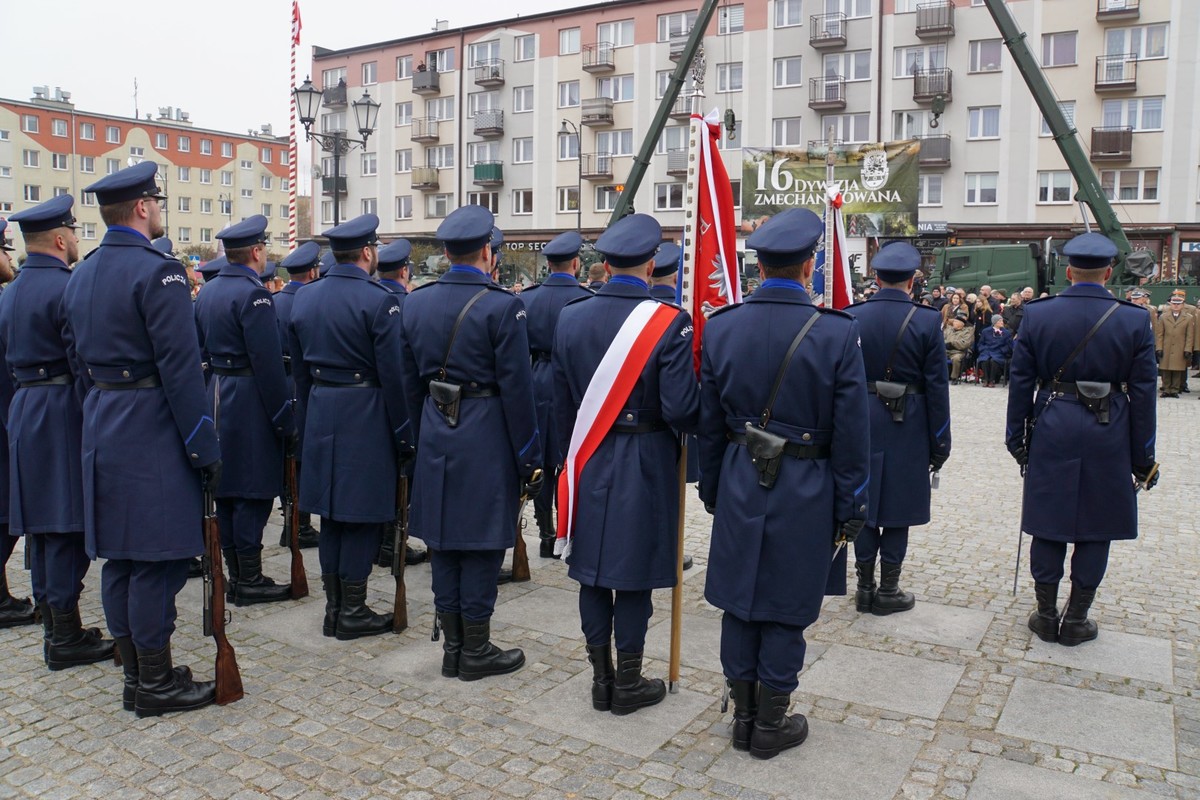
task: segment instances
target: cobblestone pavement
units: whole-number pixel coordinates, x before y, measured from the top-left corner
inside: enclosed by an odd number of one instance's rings
[[[313,595],[302,601],[234,610],[230,630],[248,695],[235,705],[144,721],[120,709],[120,669],[100,664],[50,674],[41,661],[40,629],[0,630],[0,796],[160,798],[598,798],[1075,798],[1200,797],[1200,701],[1196,698],[1200,617],[1197,590],[1195,433],[1200,427],[1198,395],[1160,401],[1159,452],[1164,479],[1141,500],[1141,538],[1117,544],[1093,612],[1102,629],[1098,641],[1071,649],[1032,640],[1024,621],[1034,603],[1025,552],[1017,597],[1011,595],[1020,489],[1017,471],[1001,446],[1005,392],[964,385],[952,388],[955,448],[935,497],[934,523],[915,530],[903,583],[919,597],[915,611],[885,618],[856,614],[849,598],[830,598],[820,621],[809,630],[809,656],[792,709],[809,715],[812,732],[807,744],[764,763],[730,750],[729,715],[720,714],[719,615],[702,597],[709,520],[693,496],[689,500],[686,541],[697,563],[685,579],[681,690],[656,708],[621,718],[592,711],[573,585],[557,561],[540,560],[531,534],[532,582],[501,587],[492,635],[502,644],[524,646],[529,663],[514,675],[471,683],[440,678],[440,646],[430,641],[432,614],[428,564],[409,568],[410,630],[345,644],[319,635],[323,607],[315,551],[305,551]],[[215,648],[199,629],[201,582],[194,579],[183,593],[175,659],[209,677]],[[658,592],[647,653],[647,674],[665,676],[670,593]],[[288,556],[277,546],[278,514],[266,534],[269,574],[286,578]],[[92,568],[82,605],[85,624],[101,623],[98,568]],[[377,610],[390,605],[392,580],[377,568],[370,595]],[[10,566],[15,592],[29,591],[19,550]]]

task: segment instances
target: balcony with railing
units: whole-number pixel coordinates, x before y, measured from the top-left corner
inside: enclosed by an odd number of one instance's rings
[[[1097,6],[1096,17],[1098,21],[1138,19],[1140,15],[1140,0],[1097,0]]]
[[[427,190],[436,190],[440,188],[439,171],[436,167],[426,167],[414,167],[411,174],[411,184],[414,189]]]
[[[473,168],[473,183],[480,186],[498,186],[503,184],[503,162],[497,161],[491,161],[487,162],[477,162]]]
[[[614,121],[613,112],[613,99],[606,97],[583,99],[581,105],[581,124],[594,127],[612,125]]]
[[[667,175],[674,177],[681,177],[686,176],[688,168],[688,152],[687,147],[667,150]]]
[[[681,58],[691,33],[690,31],[678,34],[672,34],[669,39],[668,51],[669,59],[676,62]]]
[[[918,160],[919,167],[951,167],[951,137],[947,134],[936,134],[918,137],[921,145]]]
[[[916,14],[916,35],[921,38],[937,38],[955,35],[954,13],[955,7],[953,0],[933,0],[929,2],[924,2],[917,5]]]
[[[474,83],[481,87],[495,87],[504,85],[505,81],[504,72],[505,63],[502,58],[477,62],[474,67]]]
[[[836,75],[818,77],[810,79],[810,94],[808,105],[815,110],[845,109],[846,104],[845,78]]]
[[[411,141],[425,143],[437,142],[439,138],[440,120],[434,117],[421,117],[412,119],[411,130]]]
[[[612,154],[608,153],[581,153],[580,174],[582,178],[590,180],[611,180],[613,176]]]
[[[435,70],[428,69],[424,70],[419,69],[412,74],[412,91],[417,94],[426,95],[440,94],[440,84],[439,73]]]
[[[948,103],[952,98],[952,70],[948,68],[927,70],[919,70],[913,74],[913,99],[917,102],[929,102],[941,94]]]
[[[325,106],[330,108],[345,107],[347,104],[347,87],[344,81],[340,81],[335,86],[323,88],[322,95],[322,101]]]
[[[1090,161],[1095,162],[1130,162],[1132,158],[1133,128],[1126,126],[1110,126],[1108,127],[1093,127],[1091,134]]]
[[[1135,91],[1137,87],[1137,70],[1138,64],[1137,55],[1133,53],[1101,55],[1096,59],[1095,92]]]
[[[672,119],[681,120],[690,118],[693,98],[691,93],[685,90],[678,96],[669,113]]]
[[[500,110],[490,110],[477,111],[473,119],[473,134],[487,138],[504,135],[504,112]]]
[[[847,40],[846,28],[847,20],[846,14],[840,12],[810,16],[809,46],[818,49],[836,48],[846,46]]]
[[[590,73],[612,72],[615,68],[615,46],[610,42],[599,42],[594,44],[584,45],[582,49],[582,68]]]

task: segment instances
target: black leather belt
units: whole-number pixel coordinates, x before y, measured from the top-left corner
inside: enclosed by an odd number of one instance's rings
[[[74,379],[72,375],[68,373],[66,374],[52,376],[47,378],[29,381],[22,381],[18,382],[19,388],[28,388],[44,386],[65,386],[74,384]]]
[[[642,434],[669,430],[669,426],[662,420],[633,423],[615,422],[612,428],[612,432],[623,434]]]
[[[531,351],[532,359],[534,361],[542,361],[547,362],[551,361],[551,353],[548,351]]]
[[[160,387],[162,384],[158,375],[152,375],[127,383],[113,383],[97,381],[94,382],[95,387],[102,390],[109,391],[129,390]]]
[[[919,395],[925,393],[925,388],[922,384],[906,384],[906,394],[911,395]],[[867,383],[867,390],[869,394],[876,394],[877,392],[875,382],[871,381]]]
[[[221,376],[244,377],[253,377],[254,373],[253,369],[249,367],[237,368],[222,367],[212,366],[211,368],[214,374]]]
[[[1066,382],[1048,381],[1040,384],[1040,389],[1052,391],[1061,395],[1078,395],[1078,390],[1075,382]],[[1113,382],[1111,386],[1113,393],[1123,393],[1127,392],[1127,385],[1123,383]]]
[[[788,441],[783,450],[784,454],[799,459],[828,459],[831,454],[831,448],[829,444],[813,445],[805,445],[794,442]],[[726,436],[730,441],[740,446],[746,446],[747,442],[745,434],[740,432],[729,431]]]
[[[365,388],[381,388],[379,381],[375,379],[369,379],[356,382],[344,383],[333,382],[317,378],[313,380],[316,386],[335,388],[348,388],[352,389]]]
[[[461,398],[472,399],[499,396],[500,392],[498,387],[489,386],[473,388],[468,388],[463,385],[461,393]]]

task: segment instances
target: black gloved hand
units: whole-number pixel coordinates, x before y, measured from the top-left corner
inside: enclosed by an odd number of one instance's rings
[[[1010,453],[1019,466],[1023,468],[1028,465],[1028,449],[1023,445],[1019,445],[1014,448],[1010,449]]]
[[[522,493],[523,497],[533,500],[541,493],[544,482],[543,473],[539,470],[530,475],[523,478]]]
[[[1161,361],[1163,357],[1163,351],[1159,350],[1155,352],[1155,358],[1157,361]]]
[[[292,433],[285,436],[283,440],[284,448],[284,455],[285,459],[297,459],[299,456],[299,438],[297,433]]]
[[[1156,469],[1156,463],[1133,468],[1132,471],[1134,477],[1143,487],[1147,491],[1153,488],[1159,480],[1160,470]]]
[[[840,523],[837,534],[835,538],[835,543],[844,540],[848,545],[853,543],[865,525],[865,520],[861,519],[853,519]]]
[[[930,471],[934,472],[939,471],[949,458],[949,453],[934,452],[930,454]]]
[[[222,474],[222,461],[218,459],[213,462],[200,468],[202,476],[202,485],[215,494],[219,488]]]

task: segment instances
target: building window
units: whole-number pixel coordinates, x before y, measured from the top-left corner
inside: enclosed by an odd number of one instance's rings
[[[613,156],[633,156],[633,129],[622,129],[624,130],[602,131],[596,134],[596,149],[598,153],[607,153]]]
[[[736,149],[740,149],[742,138],[742,120],[737,119],[733,131],[729,131],[729,129],[723,125],[721,126],[720,135],[718,146],[720,150]]]
[[[24,185],[23,198],[26,202],[41,202],[41,187],[38,185],[28,185]]]
[[[10,201],[0,201],[0,213],[8,214],[13,211],[13,203]]]
[[[1128,169],[1126,170],[1102,170],[1100,175],[1102,189],[1108,200],[1116,202],[1158,202],[1159,169]]]
[[[718,92],[730,92],[741,91],[743,87],[743,66],[741,62],[733,63],[717,64]]]
[[[801,117],[773,119],[772,123],[773,134],[772,138],[773,146],[778,147],[798,146],[802,145],[801,126]]]
[[[775,27],[780,28],[794,26],[802,24],[802,15],[801,0],[775,0]]]
[[[677,182],[655,184],[655,211],[664,211],[682,210],[684,202],[684,184]]]
[[[580,28],[575,28],[561,29],[559,32],[559,55],[579,54],[581,45]]]
[[[799,55],[791,57],[779,58],[774,60],[774,88],[780,88],[802,85],[802,59]]]
[[[65,171],[69,169],[69,155],[66,154],[52,153],[52,169],[56,170]]]
[[[377,62],[367,62],[362,64],[361,74],[362,76],[362,83],[364,86],[377,84]]]
[[[894,49],[894,70],[893,77],[898,78],[910,77],[919,72],[945,68],[946,62],[946,44],[937,45],[898,47]]]
[[[265,164],[271,164],[273,159],[272,152],[273,152],[270,148],[264,147],[260,149],[260,160]]]
[[[849,143],[859,143],[871,141],[869,130],[869,113],[860,113],[858,114],[830,115],[822,118],[820,131],[826,131],[832,126],[834,130],[834,139]]]
[[[200,228],[200,243],[205,244],[211,244],[213,237],[213,233],[212,228]]]
[[[410,194],[403,196],[396,196],[395,201],[395,217],[399,220],[407,220],[411,219],[413,214],[412,197]]]
[[[244,188],[240,190],[240,194],[241,198],[246,199],[252,199],[253,195],[252,189]]]
[[[182,196],[177,197],[177,207],[180,212],[190,212],[190,197]]]
[[[221,178],[221,186],[233,186],[233,173],[230,171],[222,171],[220,176]]]
[[[21,119],[22,123],[22,131],[28,133],[39,133],[39,118],[34,115],[22,115]]]
[[[179,227],[177,230],[177,237],[180,243],[191,243],[191,227]]]
[[[92,156],[80,156],[80,170],[81,172],[90,174],[95,172],[95,158]]]
[[[205,214],[212,214],[212,198],[200,198],[200,213]]]
[[[1071,193],[1072,183],[1070,171],[1038,171],[1038,189],[1037,202],[1041,204],[1060,203],[1065,204],[1071,202]]]
[[[1074,128],[1075,120],[1075,101],[1059,101],[1058,106],[1066,118],[1069,125]],[[1049,123],[1043,115],[1040,122],[1040,136],[1045,137],[1053,136]]]
[[[289,219],[289,209],[288,205],[280,204],[278,208],[279,214],[279,219]]]
[[[426,52],[426,62],[430,70],[443,73],[455,70],[454,48],[444,48]]]
[[[254,164],[252,160],[246,159],[240,159],[240,165],[241,169],[246,170],[253,170]]]
[[[657,20],[657,42],[667,42],[674,36],[682,36],[690,33],[698,17],[698,11],[688,11],[658,15]],[[600,41],[604,41],[602,36]]]
[[[177,177],[180,182],[190,182],[190,167],[181,166],[177,168]]]
[[[231,142],[221,142],[221,156],[224,158],[233,158],[233,146]]]
[[[631,46],[634,42],[634,19],[622,20],[597,24],[597,42],[608,42],[614,47]]]
[[[346,67],[341,67],[323,70],[322,75],[322,87],[326,89],[337,87],[339,81],[344,82],[346,77]]]
[[[498,214],[498,193],[494,192],[469,192],[467,195],[467,205],[478,205],[486,208],[494,214]]]
[[[272,177],[270,174],[261,176],[260,186],[264,190],[268,191],[272,189]],[[371,154],[372,156],[375,154]]]
[[[444,146],[432,147],[427,148],[425,152],[426,158],[426,166],[439,169],[453,168],[455,161],[454,157],[455,153],[455,145],[442,145]]]
[[[454,96],[431,99],[425,101],[426,116],[440,121],[453,120],[455,117],[455,110],[456,106]]]
[[[279,151],[279,164],[283,166],[289,165],[289,151],[286,149]]]
[[[38,168],[40,165],[40,151],[35,150],[25,149],[23,152],[23,166],[29,168]]]
[[[143,159],[145,155],[143,147],[137,146],[130,146],[129,151],[131,157],[139,160]]]
[[[942,206],[942,175],[934,173],[924,173],[919,175],[918,188],[919,188],[918,199],[919,206]]]
[[[121,141],[121,132],[119,126],[106,126],[106,143],[110,143],[119,144]]]
[[[595,190],[595,212],[610,212],[615,209],[620,193],[616,186],[598,186]]]
[[[287,193],[290,189],[289,178],[279,178],[279,186],[280,190]]]
[[[987,39],[985,40],[977,40],[969,42],[969,71],[974,73],[979,72],[992,72],[1001,71],[1000,63],[1003,46],[1001,39]]]
[[[80,140],[95,141],[95,125],[92,123],[79,123],[79,136]]]
[[[1128,28],[1110,28],[1105,33],[1105,53],[1109,55],[1132,54],[1139,60],[1160,59],[1167,57],[1168,23],[1162,23]]]
[[[514,88],[513,103],[513,109],[514,113],[533,112],[534,100],[534,86],[519,86]]]
[[[742,207],[741,186],[741,180],[731,180],[730,185],[733,201],[733,209],[739,209]]]
[[[1141,98],[1117,99],[1105,100],[1102,105],[1102,124],[1106,127],[1131,127],[1136,132],[1163,130],[1163,117],[1164,97],[1146,97]]]
[[[997,201],[997,191],[998,173],[966,173],[964,177],[965,189],[965,205],[995,205]]]
[[[578,107],[580,104],[580,85],[578,80],[558,82],[558,108]]]
[[[623,102],[632,101],[635,95],[634,76],[631,74],[597,78],[597,96],[610,98],[615,102]]]
[[[862,18],[871,16],[871,0],[825,0],[825,13],[843,13],[849,18]]]
[[[212,173],[212,169],[201,168],[199,175],[199,183],[208,185],[212,183],[211,177]]]
[[[449,212],[452,206],[452,200],[453,196],[450,194],[434,194],[426,197],[426,217],[431,218],[444,218]]]
[[[826,54],[823,58],[823,74],[827,77],[840,77],[849,82],[870,80],[871,52],[865,50],[840,53]]]
[[[669,126],[664,128],[656,145],[656,153],[660,155],[666,154],[673,150],[682,150],[687,148],[690,130],[689,126]]]
[[[726,35],[744,32],[744,5],[723,5],[718,8],[718,35]]]
[[[85,222],[80,224],[80,238],[84,240],[92,240],[96,239],[97,233],[97,227],[95,223],[89,222]]]
[[[919,0],[896,0],[895,5],[895,13],[911,13],[916,11]]]
[[[377,198],[363,198],[361,201],[361,214],[377,214]]]
[[[361,154],[360,164],[361,162],[361,175],[364,177],[377,175],[377,156],[375,152],[365,152]],[[264,179],[269,181],[269,177]]]
[[[669,70],[665,70],[656,72],[656,99],[661,99],[667,92],[670,86],[673,71]],[[693,95],[695,87],[694,81],[689,73],[680,87],[677,97],[690,99]]]
[[[579,158],[579,137],[573,133],[559,133],[558,138],[558,161],[575,160]]]
[[[106,175],[110,175],[115,173],[121,169],[120,160],[113,158],[108,158],[106,161]]]
[[[536,37],[532,34],[520,36],[514,38],[514,61],[518,62],[534,60],[536,57]]]
[[[413,64],[411,55],[400,56],[395,59],[396,73],[396,80],[400,80],[411,79]]]
[[[219,204],[219,213],[230,218],[232,215],[232,199],[219,198],[218,202]],[[325,220],[327,221],[332,218],[330,217]]]
[[[203,155],[212,155],[213,149],[213,143],[211,139],[202,139],[200,141],[200,153]]]
[[[64,186],[56,186],[53,191],[53,196],[56,197],[72,194],[69,188]]]
[[[412,171],[412,149],[402,149],[395,151],[395,169],[397,173],[408,173]]]
[[[557,213],[577,213],[579,208],[579,189],[576,185],[569,187],[557,187]]]
[[[521,138],[514,138],[513,143],[514,147],[513,154],[513,164],[532,163],[534,159],[533,137],[523,137]]]
[[[405,102],[400,102],[395,104],[396,126],[402,126],[411,125],[413,110],[413,105],[410,100]]]
[[[52,135],[60,137],[68,137],[68,124],[66,119],[52,119]]]
[[[190,152],[190,136],[179,136],[177,139],[177,148],[179,152]]]
[[[472,118],[480,113],[500,110],[499,97],[499,92],[495,91],[484,91],[472,93],[468,95],[468,116]]]
[[[471,68],[482,65],[488,65],[500,61],[500,42],[497,40],[488,41],[470,45],[468,53],[468,66]]]
[[[1043,34],[1042,41],[1042,67],[1057,67],[1077,64],[1077,31],[1055,33]]]
[[[81,206],[90,207],[95,207],[97,204],[95,193],[85,191],[81,191],[80,196],[80,202]]]
[[[999,139],[1000,106],[969,107],[968,140]]]
[[[477,164],[482,163],[496,163],[500,162],[500,152],[501,142],[497,141],[487,141],[485,142],[479,142],[469,143],[468,148],[468,166],[472,167]]]

